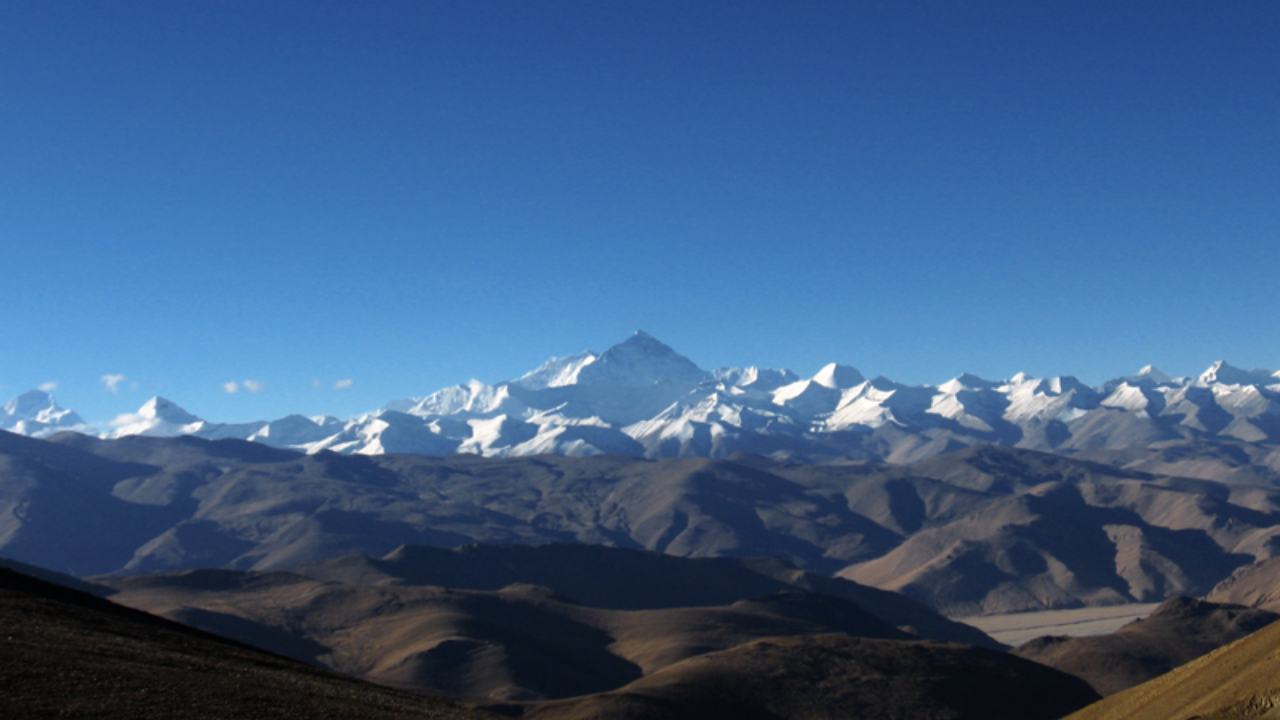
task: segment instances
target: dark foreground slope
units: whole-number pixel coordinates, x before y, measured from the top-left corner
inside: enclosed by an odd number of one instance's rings
[[[343,677],[211,636],[104,600],[5,569],[0,569],[0,705],[6,717],[117,718],[352,718],[389,719],[427,718],[479,720],[488,716],[437,700],[408,694]]]
[[[818,636],[765,639],[687,660],[612,692],[539,705],[502,708],[535,720],[587,720],[592,717],[622,720],[822,720],[833,718],[937,720],[1054,720],[1099,698],[1082,680],[1001,652],[952,644],[861,639],[838,635]]]
[[[1220,647],[1240,639],[1270,624],[1280,617],[1268,611],[1232,605],[1224,605],[1178,596],[1167,601],[1147,618],[1135,621],[1111,634],[1083,637],[1046,637],[1033,640],[1014,649],[1013,654],[1062,670],[1085,680],[1103,696],[1111,695],[1157,677]]]

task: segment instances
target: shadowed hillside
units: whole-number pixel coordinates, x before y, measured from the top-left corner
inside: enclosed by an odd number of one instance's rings
[[[609,609],[654,609],[722,605],[782,592],[810,591],[851,601],[888,624],[929,639],[1002,647],[970,626],[945,619],[929,609],[902,596],[844,580],[807,573],[775,558],[681,558],[652,552],[587,545],[550,544],[535,547],[512,545],[472,545],[449,549],[405,545],[380,559],[357,555],[301,566],[292,571],[321,580],[370,584],[434,585],[475,590],[498,590],[515,583],[546,586],[558,594],[588,606]]]
[[[341,672],[405,688],[443,690],[460,695],[501,700],[533,700],[565,697],[609,691],[688,658],[766,637],[839,633],[861,637],[905,640],[914,638],[841,598],[793,590],[709,606],[621,610],[587,607],[537,585],[512,584],[494,592],[420,585],[372,585],[321,581],[281,571],[263,573],[211,570],[168,575],[102,579],[118,590],[110,599]]]
[[[1052,669],[999,652],[964,646],[931,643],[880,641],[837,636],[765,639],[687,660],[609,693],[523,707],[500,708],[534,720],[583,720],[600,717],[634,720],[815,720],[831,718],[910,718],[914,720],[1053,720],[1098,698],[1085,682]]]
[[[278,657],[88,595],[5,569],[0,569],[0,702],[7,717],[135,718],[335,718],[404,719],[430,717],[461,720],[490,717],[436,700],[365,683]]]

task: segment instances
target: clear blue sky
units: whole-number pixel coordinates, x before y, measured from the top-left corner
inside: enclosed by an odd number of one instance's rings
[[[59,401],[95,421],[133,410],[157,392],[214,421],[266,419],[292,412],[350,415],[476,377],[489,383],[516,377],[551,356],[607,347],[642,328],[704,366],[759,364],[810,374],[831,360],[910,383],[938,383],[965,371],[987,376],[1074,374],[1092,383],[1154,363],[1173,375],[1197,373],[1214,360],[1280,368],[1280,3],[1260,2],[757,2],[741,1],[191,2],[6,0],[0,7],[0,400],[55,380]],[[225,393],[224,383],[262,382],[261,392]],[[124,375],[112,394],[100,378]]]

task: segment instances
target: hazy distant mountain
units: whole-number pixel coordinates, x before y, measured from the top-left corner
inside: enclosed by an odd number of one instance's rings
[[[1203,595],[1238,568],[1275,555],[1280,543],[1280,489],[1156,476],[1034,451],[985,445],[907,465],[812,465],[745,455],[722,461],[702,458],[649,460],[619,456],[485,458],[474,456],[304,454],[244,441],[132,436],[106,440],[68,433],[41,440],[0,432],[0,555],[79,576],[112,572],[145,573],[208,567],[273,570],[357,552],[379,557],[404,544],[450,547],[473,543],[577,543],[643,549],[684,557],[782,557],[773,577],[815,589],[831,575],[894,591],[951,616],[1161,600],[1177,594]]]
[[[1171,378],[1153,367],[1091,388],[1070,376],[1042,379],[1020,374],[1006,380],[988,380],[966,374],[934,386],[907,386],[883,377],[867,379],[857,369],[832,363],[805,379],[789,371],[753,367],[704,370],[652,336],[641,332],[601,353],[587,352],[553,359],[516,380],[489,385],[475,380],[421,397],[391,401],[380,411],[345,420],[294,415],[274,421],[222,424],[206,422],[163,398],[154,398],[136,412],[96,432],[104,437],[187,434],[210,439],[237,438],[309,452],[328,450],[345,454],[419,453],[445,455],[462,452],[499,458],[550,453],[577,456],[607,453],[647,457],[727,457],[740,451],[813,460],[848,458],[911,462],[972,445],[995,444],[1072,454],[1102,452],[1190,440],[1273,444],[1280,442],[1280,376],[1268,370],[1244,370],[1219,361],[1195,378]],[[60,409],[37,390],[10,402],[0,427],[35,437],[70,428],[88,431],[74,414]],[[1222,461],[1197,466],[1197,478],[1216,479],[1232,470]],[[1280,479],[1278,464],[1268,479]]]
[[[49,393],[39,390],[31,390],[9,401],[0,410],[0,429],[34,437],[44,437],[63,430],[80,429],[88,429],[82,419],[73,411],[61,408]]]

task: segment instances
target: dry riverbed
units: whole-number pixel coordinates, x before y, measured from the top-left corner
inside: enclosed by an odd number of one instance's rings
[[[1146,617],[1157,607],[1157,604],[1134,604],[1049,611],[955,618],[960,622],[979,628],[998,641],[1012,646],[1016,646],[1035,638],[1047,635],[1082,637],[1113,632],[1131,621]]]

